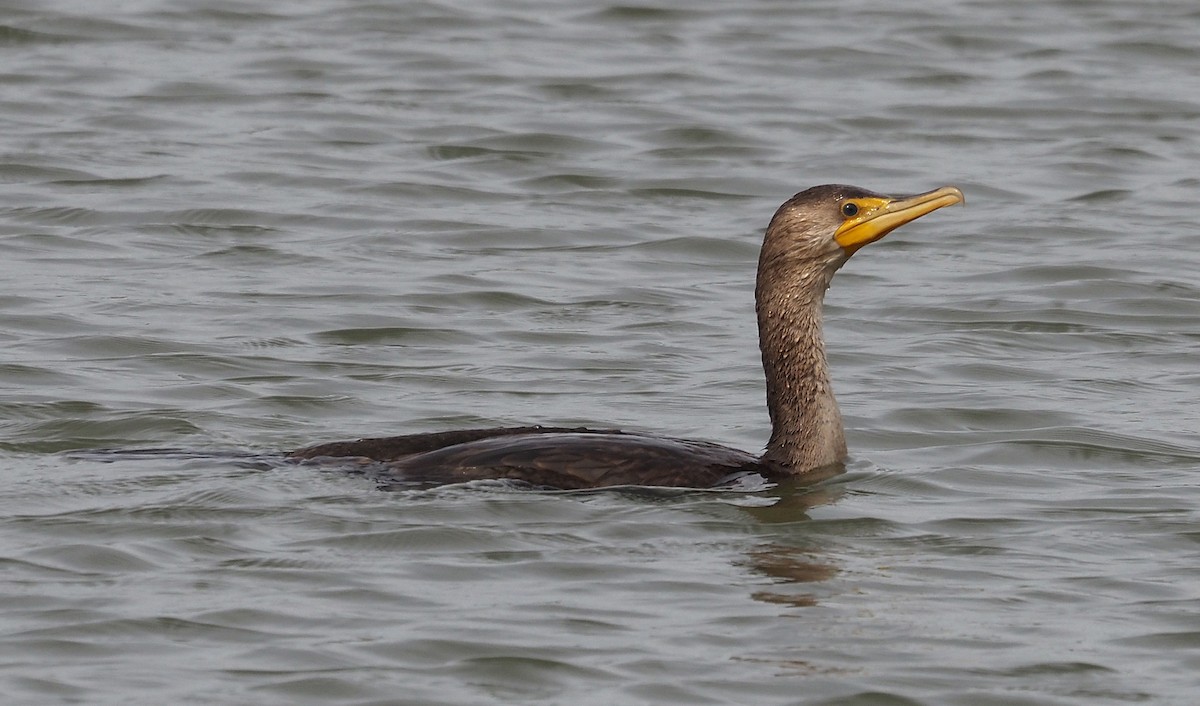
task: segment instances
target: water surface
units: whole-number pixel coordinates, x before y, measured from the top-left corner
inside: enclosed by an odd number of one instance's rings
[[[1200,357],[1200,217],[1191,205],[1200,186],[1200,12],[1189,2],[938,2],[891,11],[861,2],[538,3],[126,2],[113,7],[56,0],[8,4],[0,13],[0,386],[0,682],[12,703],[1100,704],[1190,702],[1200,685]],[[761,449],[768,433],[753,318],[752,284],[760,234],[775,206],[799,189],[834,181],[902,194],[954,183],[968,194],[968,207],[942,210],[860,253],[838,277],[827,301],[827,337],[852,451],[846,474],[819,485],[740,493],[538,493],[491,485],[382,493],[364,476],[274,463],[262,456],[316,441],[461,427],[530,423],[615,426]],[[186,454],[120,459],[79,451],[140,447],[179,448]]]

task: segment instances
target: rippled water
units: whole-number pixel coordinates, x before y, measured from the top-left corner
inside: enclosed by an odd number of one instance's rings
[[[8,703],[1099,704],[1192,702],[1200,686],[1200,217],[1192,206],[1200,183],[1200,12],[1192,2],[935,2],[891,10],[860,2],[641,3],[81,2],[37,0],[0,9],[0,342],[0,478],[0,680]],[[853,455],[845,474],[819,485],[746,493],[537,493],[490,486],[384,493],[360,475],[273,463],[268,454],[314,441],[490,424],[607,424],[760,449],[768,432],[750,299],[758,240],[773,209],[796,190],[830,181],[901,193],[955,183],[969,205],[936,213],[863,252],[838,276],[828,302],[827,336]],[[172,456],[111,458],[90,449],[178,447]]]

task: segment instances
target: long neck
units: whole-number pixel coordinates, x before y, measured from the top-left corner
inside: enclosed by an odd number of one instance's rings
[[[772,267],[760,265],[756,294],[756,306],[772,433],[762,459],[785,466],[797,474],[845,460],[847,451],[841,417],[833,394],[822,335],[822,309],[824,292],[833,268],[825,275],[821,267],[809,273],[818,281],[805,277],[797,277],[795,272],[772,272]]]

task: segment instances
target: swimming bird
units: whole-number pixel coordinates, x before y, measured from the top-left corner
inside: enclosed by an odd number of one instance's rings
[[[335,458],[374,462],[382,476],[402,482],[443,484],[488,479],[511,479],[546,488],[578,489],[620,486],[716,487],[750,471],[770,480],[805,476],[843,462],[848,454],[842,420],[832,389],[822,333],[822,301],[835,273],[862,247],[882,238],[896,228],[940,208],[965,201],[961,190],[947,186],[913,196],[890,197],[850,185],[821,185],[800,192],[779,207],[767,227],[759,257],[755,295],[767,403],[772,431],[762,456],[705,441],[669,438],[620,430],[532,426],[438,432],[322,444],[293,451],[288,456],[296,460]]]

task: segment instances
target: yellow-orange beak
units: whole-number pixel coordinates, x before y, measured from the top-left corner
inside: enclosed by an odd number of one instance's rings
[[[893,230],[903,225],[942,207],[965,202],[964,194],[957,187],[945,186],[938,189],[913,196],[893,198],[883,197],[871,197],[849,198],[842,202],[842,208],[846,210],[846,204],[853,203],[858,212],[846,218],[845,222],[836,230],[835,239],[849,256],[862,247],[882,238]]]

